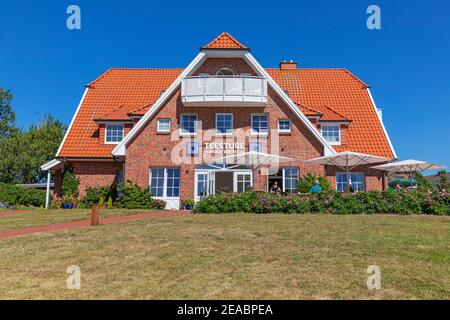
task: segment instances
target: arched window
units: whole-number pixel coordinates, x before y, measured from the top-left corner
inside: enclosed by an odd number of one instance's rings
[[[224,68],[221,68],[217,71],[216,75],[221,76],[233,76],[234,74],[234,73],[232,69],[227,67],[222,67]]]

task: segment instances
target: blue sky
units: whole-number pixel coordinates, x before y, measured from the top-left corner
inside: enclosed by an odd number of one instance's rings
[[[48,0],[44,1],[3,1],[0,7],[0,86],[11,89],[14,95],[14,106],[20,126],[27,127],[48,112],[64,122],[69,123],[84,90],[83,86],[111,67],[185,67],[197,53],[200,46],[208,42],[223,31],[227,31],[252,49],[254,55],[264,67],[275,67],[283,59],[297,60],[302,67],[345,67],[372,86],[372,93],[379,107],[383,108],[384,121],[400,159],[415,158],[450,165],[450,77],[450,0],[418,1],[327,1],[323,0],[307,1],[212,1],[156,2],[132,0],[124,1]],[[67,30],[66,25],[66,8],[73,3],[79,5],[82,13],[81,30]],[[372,3],[381,7],[382,30],[366,29],[366,8]]]

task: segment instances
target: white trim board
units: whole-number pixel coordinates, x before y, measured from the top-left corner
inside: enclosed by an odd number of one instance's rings
[[[64,137],[57,151],[56,156],[57,157],[59,157],[59,155],[66,140],[71,130],[77,116],[80,110],[86,96],[89,89],[90,88],[86,88],[82,97],[79,103],[75,113],[64,136]]]
[[[379,112],[376,104],[372,96],[371,92],[369,88],[367,88],[367,91],[373,107],[379,121],[381,125],[386,138],[393,154],[395,159],[398,159],[398,157],[392,143],[385,127],[383,121]]]

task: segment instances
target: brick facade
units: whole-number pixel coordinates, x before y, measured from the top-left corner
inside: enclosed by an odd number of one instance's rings
[[[243,142],[247,152],[249,141],[263,141],[263,152],[296,159],[290,163],[283,163],[282,167],[294,167],[300,169],[300,176],[310,172],[319,175],[326,175],[331,184],[335,187],[335,172],[340,171],[330,167],[306,164],[302,161],[323,155],[323,146],[272,89],[268,89],[268,104],[264,107],[186,107],[182,104],[180,90],[173,94],[168,101],[151,120],[147,123],[127,146],[125,163],[117,161],[74,161],[70,162],[75,174],[80,180],[80,195],[84,195],[87,187],[97,187],[111,184],[115,182],[119,171],[124,170],[124,178],[143,187],[149,187],[149,169],[153,167],[180,167],[180,199],[194,198],[194,191],[195,169],[197,165],[207,162],[204,158],[204,142]],[[183,150],[187,141],[200,141],[201,137],[215,129],[215,119],[216,113],[233,113],[233,124],[234,132],[231,137],[224,138],[212,135],[211,139],[204,139],[199,156],[190,158],[188,163],[177,163],[173,158],[174,152]],[[213,59],[209,58],[196,72],[195,76],[204,73],[215,74],[220,68],[225,67],[233,69],[237,74],[246,73],[252,75],[256,75],[243,59]],[[197,136],[193,138],[178,137],[180,119],[182,113],[192,113],[196,114],[200,122]],[[243,132],[249,133],[251,128],[251,117],[252,113],[267,113],[269,117],[269,133],[267,137],[245,136]],[[384,181],[380,172],[366,168],[359,168],[355,171],[365,172],[366,190],[381,190]],[[265,168],[253,169],[253,177],[254,189],[267,191],[267,177]],[[171,118],[171,134],[165,134],[157,133],[157,120],[163,118]],[[277,133],[278,119],[290,119],[292,123],[291,133]],[[105,127],[100,123],[98,132],[99,144],[104,144]],[[61,172],[55,180],[55,189],[60,190]],[[346,142],[345,125],[342,129],[342,143]],[[132,124],[126,124],[125,134],[131,129]]]

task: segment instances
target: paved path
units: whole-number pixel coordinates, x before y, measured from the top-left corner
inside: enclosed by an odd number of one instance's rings
[[[33,213],[33,211],[31,210],[0,210],[0,217],[3,216],[7,216],[19,214],[29,213]]]
[[[18,236],[31,234],[38,233],[42,233],[70,229],[86,227],[90,226],[90,219],[88,220],[84,220],[53,224],[47,225],[7,231],[0,232],[0,238],[9,238]],[[111,217],[105,218],[100,218],[100,224],[107,224],[125,222],[135,220],[150,218],[170,217],[175,216],[190,214],[190,211],[174,211],[158,211],[140,214],[131,215],[125,216]]]

